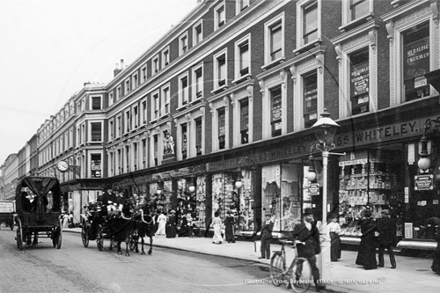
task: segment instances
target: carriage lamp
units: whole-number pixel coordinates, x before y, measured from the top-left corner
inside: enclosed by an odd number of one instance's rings
[[[430,162],[429,155],[431,151],[431,141],[427,139],[426,135],[424,133],[419,143],[419,152],[420,158],[418,161],[418,167],[419,167],[421,171],[425,171],[429,169],[430,167]]]

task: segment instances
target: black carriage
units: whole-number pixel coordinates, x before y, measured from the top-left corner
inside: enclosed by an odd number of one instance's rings
[[[84,247],[88,247],[90,241],[97,240],[97,246],[99,251],[102,251],[103,247],[103,243],[104,235],[103,231],[105,223],[104,209],[107,208],[99,203],[92,203],[83,206],[84,210],[84,214],[81,214],[81,228],[82,226],[81,234],[82,242]]]
[[[15,199],[16,203],[16,208],[15,221],[17,226],[16,239],[18,249],[22,250],[24,247],[23,243],[37,245],[39,237],[44,237],[52,239],[53,247],[60,248],[62,243],[62,224],[61,205],[62,195],[59,182],[57,178],[49,177],[32,177],[24,177],[17,186]],[[32,244],[32,234],[35,237]]]
[[[6,227],[10,227],[11,231],[13,230],[14,226],[15,203],[15,200],[0,200],[0,225],[3,221],[5,223]]]

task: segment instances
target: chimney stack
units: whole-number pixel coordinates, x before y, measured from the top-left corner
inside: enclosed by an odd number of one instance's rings
[[[121,65],[120,69],[123,70],[124,70],[124,61],[122,58],[120,61]]]
[[[115,77],[123,70],[119,68],[119,64],[117,63],[116,62],[116,66],[114,70],[114,77]],[[121,61],[123,61],[122,59]]]

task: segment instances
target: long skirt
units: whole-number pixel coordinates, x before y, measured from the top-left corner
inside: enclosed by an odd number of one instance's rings
[[[166,226],[166,238],[175,238],[177,233],[176,232],[176,228],[174,223],[167,223]]]
[[[222,243],[223,239],[222,236],[221,225],[217,224],[214,225],[214,230],[213,243],[218,244]]]
[[[331,241],[331,259],[332,261],[336,261],[341,258],[341,243],[340,236],[336,233],[332,232],[330,233]]]
[[[156,236],[159,235],[165,235],[166,233],[165,229],[166,227],[166,223],[165,221],[161,221],[160,223],[159,221],[158,231],[157,229]]]

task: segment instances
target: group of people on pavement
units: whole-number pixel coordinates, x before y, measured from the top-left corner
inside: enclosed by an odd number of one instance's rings
[[[372,218],[372,211],[370,207],[367,207],[363,212],[363,217],[360,221],[361,231],[362,234],[357,257],[355,263],[362,266],[365,270],[377,269],[377,267],[384,267],[384,250],[387,249],[389,256],[392,270],[397,266],[393,250],[396,240],[396,223],[390,216],[389,210],[385,209],[381,211],[382,217],[377,219]],[[376,259],[376,250],[378,247],[378,262]]]

